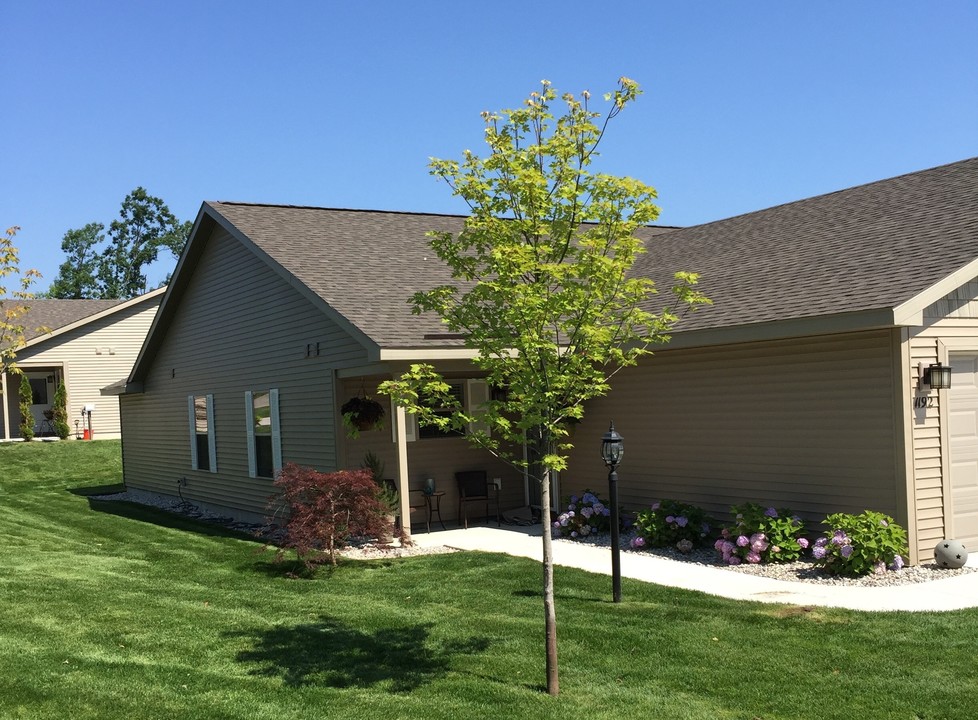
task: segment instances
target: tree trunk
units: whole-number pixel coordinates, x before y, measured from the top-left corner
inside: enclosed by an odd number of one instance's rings
[[[543,547],[543,568],[545,624],[547,691],[552,696],[557,696],[559,691],[557,644],[557,634],[554,597],[552,540],[550,488],[551,482],[551,470],[547,467],[542,474],[541,501],[541,512]]]

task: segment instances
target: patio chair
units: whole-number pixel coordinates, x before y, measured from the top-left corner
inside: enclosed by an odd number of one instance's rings
[[[485,517],[489,518],[489,496],[487,476],[486,471],[465,471],[455,473],[455,477],[458,487],[458,516],[460,524],[467,529],[467,505],[472,502],[485,503]]]

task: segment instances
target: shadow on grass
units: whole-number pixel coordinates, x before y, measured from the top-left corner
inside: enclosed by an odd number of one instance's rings
[[[432,623],[380,629],[372,632],[366,632],[324,615],[316,622],[287,627],[279,627],[263,630],[228,633],[227,637],[248,638],[254,646],[237,654],[236,661],[255,667],[248,673],[254,676],[280,677],[287,687],[322,685],[338,688],[385,686],[389,692],[409,692],[452,671],[452,657],[483,652],[490,646],[488,638],[471,638],[455,643],[438,645],[430,640]]]
[[[87,497],[90,509],[99,512],[157,525],[157,526],[191,532],[204,536],[230,538],[255,542],[262,542],[250,533],[223,526],[219,524],[196,519],[138,503],[110,500],[101,500],[91,495],[106,494],[119,491],[110,489],[106,492],[88,492],[100,488],[79,488],[68,490],[74,494]],[[103,486],[109,488],[114,488],[119,486]]]

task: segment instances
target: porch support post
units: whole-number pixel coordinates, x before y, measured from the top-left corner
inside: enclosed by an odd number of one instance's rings
[[[398,494],[400,502],[400,514],[401,526],[406,538],[410,539],[411,531],[411,520],[409,490],[409,484],[406,430],[406,414],[403,406],[396,406],[395,414],[397,463],[398,471],[397,475],[398,481]]]
[[[8,405],[8,396],[7,389],[8,385],[7,380],[8,372],[0,372],[0,390],[2,390],[2,414],[4,430],[4,440],[9,442],[10,438],[9,414]]]

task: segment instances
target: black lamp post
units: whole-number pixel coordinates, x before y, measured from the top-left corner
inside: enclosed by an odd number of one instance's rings
[[[602,438],[602,459],[609,468],[609,485],[611,529],[612,576],[613,588],[613,601],[617,603],[621,602],[621,584],[618,493],[617,484],[617,469],[623,455],[623,438],[614,428],[612,421],[609,430]]]

